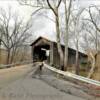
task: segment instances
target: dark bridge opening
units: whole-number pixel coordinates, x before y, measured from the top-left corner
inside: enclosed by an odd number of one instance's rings
[[[33,58],[34,61],[41,61],[39,62],[44,61],[48,61],[49,59],[49,52],[50,46],[45,44],[46,45],[41,44],[43,45],[36,46],[34,47]]]

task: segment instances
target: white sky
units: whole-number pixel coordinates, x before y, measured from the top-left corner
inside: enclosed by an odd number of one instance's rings
[[[10,6],[13,8],[13,11],[17,11],[19,14],[21,16],[25,18],[25,20],[28,20],[29,19],[31,14],[33,10],[33,8],[25,6],[18,5],[20,4],[15,0],[0,0],[0,8],[3,8],[7,10],[9,5]]]
[[[79,0],[79,3],[81,7],[86,7],[92,4],[97,5],[99,5],[100,7],[100,0]]]
[[[30,17],[31,12],[32,14],[33,8],[25,6],[18,5],[20,4],[15,0],[0,0],[0,7],[7,9],[7,6],[11,5],[14,10],[18,10],[21,16],[23,16],[27,19],[31,18]],[[100,5],[100,0],[75,0],[78,2],[78,6],[82,7],[86,7],[91,4],[93,4]]]
[[[49,38],[54,40],[55,37],[54,35],[55,35],[54,32],[55,32],[55,26],[53,22],[50,22],[50,20],[48,21],[47,19],[45,19],[43,17],[41,17],[39,19],[37,19],[38,21],[34,22],[35,27],[34,28],[36,27],[36,31],[35,31],[36,36],[40,36],[41,34],[42,36],[49,37]],[[100,5],[100,0],[76,0],[76,3],[75,4],[77,4],[77,6],[79,6],[79,7],[88,7],[89,5],[95,4],[95,5]],[[41,20],[41,19],[44,19],[44,20]],[[40,24],[40,23],[42,23]],[[40,20],[39,19],[40,19]],[[45,23],[44,23],[45,22]],[[40,25],[40,26],[39,25]],[[38,26],[38,27],[37,27]],[[39,29],[38,29],[39,28]]]

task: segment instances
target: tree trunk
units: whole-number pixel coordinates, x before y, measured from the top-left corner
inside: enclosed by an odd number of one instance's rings
[[[60,58],[60,62],[61,70],[64,70],[64,56],[63,52],[60,41],[60,34],[59,21],[58,9],[56,9],[56,27],[57,39],[57,45],[58,51]]]
[[[14,58],[16,53],[16,49],[15,48],[11,48],[13,49],[11,53],[11,57],[10,62],[11,64],[14,60]]]
[[[95,62],[96,60],[93,54],[90,52],[90,55],[92,59],[91,63],[92,65],[90,71],[88,75],[88,78],[91,78],[94,72],[95,68]]]
[[[79,42],[77,37],[76,44],[76,56],[75,63],[75,67],[76,71],[75,72],[78,76],[79,74],[79,52],[77,51],[79,51],[78,47],[79,49],[78,45],[78,41]]]
[[[75,62],[76,74],[79,75],[79,57],[78,48],[76,51],[76,61]]]
[[[67,70],[68,64],[68,25],[67,12],[68,14],[66,6],[66,0],[65,2],[65,23],[66,21],[65,25],[66,24],[65,28],[66,26],[65,33],[65,48],[64,61],[64,70]]]
[[[68,64],[68,27],[66,28],[65,39],[65,49],[64,52],[65,50],[64,59],[64,70],[67,70]]]
[[[1,40],[0,43],[0,59],[2,59],[1,54]],[[0,36],[0,38],[1,38],[1,37]]]
[[[10,63],[12,63],[14,58],[14,54],[12,53],[10,61]]]
[[[14,49],[13,48],[11,52],[10,63],[14,62],[13,61],[14,53]]]
[[[6,63],[9,64],[10,62],[10,49],[8,49],[7,55],[7,59]]]
[[[70,12],[72,4],[72,0],[69,1],[69,5],[67,10],[66,0],[64,1],[65,9],[65,48],[64,61],[64,70],[67,70],[68,64],[68,37],[69,39],[68,34],[69,36],[68,30],[69,24],[70,14],[71,10]]]

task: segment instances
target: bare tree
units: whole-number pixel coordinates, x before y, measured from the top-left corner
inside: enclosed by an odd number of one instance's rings
[[[89,45],[92,47],[89,47],[87,52],[89,57],[90,57],[91,67],[90,71],[88,75],[88,79],[89,77],[90,79],[95,71],[96,65],[96,57],[98,53],[99,49],[99,39],[100,33],[99,35],[100,30],[99,26],[100,24],[100,20],[99,22],[100,18],[99,19],[100,15],[100,12],[98,7],[94,5],[90,6],[89,6],[88,10],[87,10],[89,14],[89,19],[88,17],[85,21],[86,23],[85,27],[86,25],[85,29],[87,33],[88,31],[89,36],[88,34],[89,39],[88,42],[89,40],[92,45]],[[95,13],[94,11],[95,9]]]
[[[73,37],[72,35],[72,39],[74,40],[76,51],[76,57],[75,62],[75,66],[76,72],[75,70],[76,74],[80,75],[79,74],[79,52],[80,40],[82,35],[81,34],[83,30],[84,24],[83,25],[81,16],[84,11],[84,8],[77,10],[77,13],[76,14],[72,14],[72,22],[71,22],[73,26],[74,27],[71,27]],[[75,11],[76,11],[76,10],[75,9]],[[74,12],[74,11],[73,10],[73,12]]]
[[[90,30],[87,29],[88,32],[89,30],[89,34],[90,33],[93,40],[94,40],[95,49],[98,53],[99,47],[99,40],[100,34],[98,33],[100,33],[99,29],[100,21],[100,12],[98,7],[94,6],[90,6],[89,8],[89,12],[88,10],[90,17],[90,19],[86,19],[91,23],[89,23],[89,27],[92,29]],[[94,12],[91,10],[95,9],[97,11]],[[91,26],[91,24],[92,24],[92,25]]]
[[[25,24],[21,18],[20,20],[20,18],[16,13],[12,13],[10,6],[8,12],[8,13],[3,9],[1,9],[0,20],[0,33],[1,33],[3,38],[0,39],[0,40],[6,49],[7,51],[7,64],[12,62],[13,58],[13,57],[18,46],[25,42],[26,40],[27,38],[28,40],[29,34],[27,34],[30,27],[29,24],[23,25]]]
[[[29,3],[24,1],[24,4],[30,6],[39,8],[38,7],[41,9],[50,9],[53,13],[55,17],[56,33],[57,41],[58,54],[59,52],[60,58],[60,62],[61,66],[60,64],[62,70],[63,68],[64,70],[64,56],[63,51],[61,46],[61,42],[60,39],[61,41],[60,36],[60,27],[59,23],[60,25],[59,18],[59,10],[58,12],[61,2],[63,1],[61,0],[54,0],[56,1],[50,0],[36,0],[36,2],[35,0],[36,4],[35,6],[33,1],[33,6],[32,3]]]
[[[50,0],[47,0],[48,5],[49,7],[53,12],[55,16],[56,27],[56,31],[57,37],[56,35],[57,39],[57,42],[58,52],[60,56],[60,65],[62,70],[64,70],[64,56],[63,51],[61,46],[61,42],[60,39],[61,41],[60,36],[60,27],[59,23],[60,25],[59,18],[59,11],[58,10],[62,0],[58,0],[57,5],[54,5],[54,8],[51,3],[50,5]]]
[[[89,6],[89,11],[88,11],[90,16],[90,20],[89,21],[93,24],[96,29],[96,30],[100,32],[99,24],[96,20],[94,14],[96,14],[99,18],[100,16],[100,10],[97,6],[93,5],[94,6]],[[95,9],[95,13],[93,13],[93,7]],[[97,10],[97,14],[96,12]],[[98,21],[99,21],[99,20],[98,19]]]
[[[66,2],[66,0],[63,0],[64,4],[65,14],[65,40],[64,38],[65,42],[65,48],[64,52],[65,50],[64,59],[64,69],[67,70],[68,64],[68,43],[69,29],[69,23],[71,11],[72,4],[72,0],[69,0],[69,2]],[[68,3],[70,4],[67,4]]]

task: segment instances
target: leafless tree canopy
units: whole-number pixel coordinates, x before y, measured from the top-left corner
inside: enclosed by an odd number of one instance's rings
[[[7,12],[3,9],[0,10],[0,34],[2,37],[1,39],[0,37],[1,44],[6,48],[8,53],[7,58],[7,63],[13,62],[12,61],[14,56],[17,48],[25,43],[29,38],[31,34],[30,35],[28,30],[30,29],[31,25],[28,23],[25,24],[23,20],[24,19],[21,19],[19,15],[15,12],[12,12],[12,11],[10,6],[8,12]]]
[[[100,49],[100,40],[99,42],[100,36],[100,7],[98,7],[95,5],[90,5],[90,6],[86,8],[82,8],[74,9],[74,5],[73,4],[74,0],[19,0],[19,2],[21,5],[25,5],[30,6],[36,9],[33,13],[34,16],[37,12],[38,12],[44,9],[48,12],[51,10],[52,11],[54,16],[53,17],[52,19],[45,15],[45,16],[55,23],[57,42],[58,51],[60,56],[61,64],[61,66],[64,66],[64,69],[67,70],[68,64],[68,44],[69,42],[74,40],[73,44],[76,49],[76,64],[75,62],[76,70],[76,74],[79,74],[78,57],[78,52],[80,48],[85,51],[89,49],[90,53],[89,53],[92,60],[91,62],[91,66],[92,66],[90,71],[89,78],[93,72],[93,71],[95,67],[95,60],[96,60],[95,56],[92,51],[95,50],[97,54]],[[62,34],[64,38],[65,47],[64,54],[63,53],[60,44],[61,44]],[[62,18],[64,19],[64,23],[62,20],[60,21],[61,16],[60,13],[59,9],[61,5],[62,3],[63,5],[63,7],[62,7],[64,11],[63,12]],[[75,12],[73,11],[76,10]],[[86,13],[86,17],[85,15]]]

